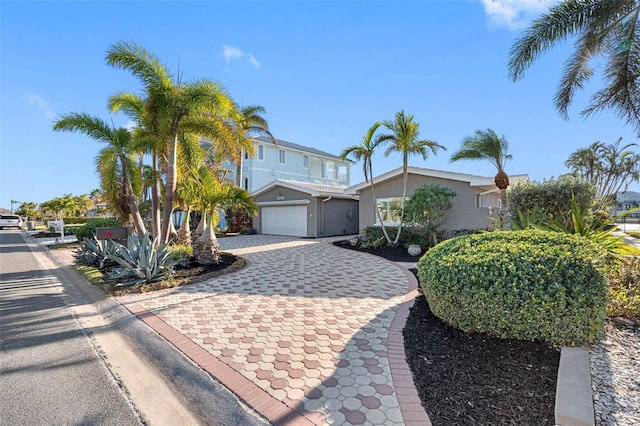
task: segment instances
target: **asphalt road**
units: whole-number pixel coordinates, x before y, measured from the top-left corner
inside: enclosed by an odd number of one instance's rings
[[[23,240],[19,231],[3,230],[0,234],[0,423],[4,425],[48,425],[57,424],[80,425],[135,425],[142,424],[139,416],[104,364],[90,340],[81,329],[65,302],[63,285],[52,271],[42,270],[35,257]]]

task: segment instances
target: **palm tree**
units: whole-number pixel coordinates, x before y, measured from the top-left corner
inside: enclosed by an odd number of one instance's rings
[[[157,57],[134,43],[121,42],[115,44],[108,50],[106,60],[109,65],[129,71],[142,82],[145,95],[145,108],[153,125],[150,130],[151,134],[158,142],[155,146],[161,147],[159,151],[166,155],[167,165],[165,175],[165,194],[159,243],[164,245],[168,242],[171,226],[171,216],[177,183],[177,151],[183,135],[189,133],[198,135],[222,146],[234,142],[233,131],[227,121],[237,118],[237,108],[220,83],[205,79],[184,83],[179,79],[174,79]]]
[[[509,185],[509,178],[504,169],[506,161],[512,159],[511,155],[507,153],[509,144],[505,136],[500,137],[491,129],[477,130],[473,136],[466,137],[463,139],[461,148],[451,156],[450,162],[462,160],[487,160],[497,169],[497,173],[494,178],[494,182],[500,191],[500,198],[501,202],[500,211],[501,221],[507,229],[509,225],[507,198],[507,189]]]
[[[581,113],[586,116],[610,107],[640,132],[640,88],[636,82],[638,63],[640,63],[640,41],[638,37],[640,10],[640,0],[564,0],[536,19],[511,48],[509,66],[510,77],[515,81],[522,78],[526,69],[544,52],[562,40],[573,39],[575,49],[571,57],[566,61],[559,86],[554,99],[556,107],[564,118],[568,118],[567,110],[572,101],[577,90],[581,89],[594,73],[589,64],[596,57],[605,57],[606,63],[603,74],[605,86],[591,97],[590,104]]]
[[[368,129],[360,144],[351,146],[343,150],[340,157],[344,161],[349,155],[353,155],[356,161],[363,161],[363,170],[365,181],[370,183],[374,210],[377,211],[378,218],[385,236],[387,243],[391,243],[391,239],[383,223],[382,213],[381,212],[377,205],[377,199],[375,195],[374,184],[374,179],[372,167],[372,160],[375,150],[379,143],[378,139],[373,139],[376,132],[382,124],[381,122],[376,122]]]
[[[133,143],[132,134],[125,128],[114,128],[101,119],[82,113],[63,114],[54,124],[53,131],[64,131],[79,132],[99,142],[107,144],[105,148],[100,150],[96,158],[97,170],[101,177],[102,187],[112,200],[122,199],[126,205],[119,208],[122,212],[122,207],[126,207],[133,218],[133,224],[137,233],[146,234],[146,229],[138,208],[135,196],[140,190],[140,178],[134,158],[138,153]]]
[[[203,210],[201,221],[203,225],[203,233],[196,239],[194,250],[194,255],[197,261],[202,264],[207,264],[216,263],[220,260],[219,247],[215,233],[215,227],[218,216],[218,211],[227,207],[234,206],[241,206],[250,214],[255,214],[257,211],[257,207],[249,194],[246,190],[240,188],[233,184],[219,182],[213,173],[205,167],[201,167],[198,171],[198,178],[200,181],[200,204]]]
[[[640,181],[640,155],[634,152],[629,148],[639,146],[635,142],[620,147],[621,137],[614,144],[605,144],[598,141],[593,143],[587,148],[580,149],[571,154],[565,164],[571,171],[573,175],[591,182],[597,189],[595,209],[605,209],[609,203],[615,201],[616,195],[623,187],[626,189],[630,183]]]
[[[410,155],[420,155],[425,161],[430,150],[434,155],[441,148],[446,150],[446,148],[433,141],[425,139],[420,139],[419,123],[415,122],[413,115],[407,115],[403,110],[395,114],[395,121],[385,120],[381,124],[393,133],[380,135],[378,138],[378,144],[391,143],[383,155],[387,156],[393,152],[398,152],[402,155],[403,165],[403,192],[401,200],[401,204],[400,221],[395,239],[392,244],[397,245],[399,240],[404,219],[404,211],[406,198],[408,175],[408,159]]]

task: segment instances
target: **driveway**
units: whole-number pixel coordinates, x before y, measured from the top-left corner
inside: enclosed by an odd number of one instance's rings
[[[200,283],[165,291],[121,297],[117,300],[221,382],[251,407],[274,424],[358,424],[375,425],[430,424],[417,396],[404,356],[402,330],[417,284],[411,273],[391,262],[366,254],[339,248],[330,244],[332,239],[311,240],[276,236],[252,235],[220,239],[221,249],[247,259],[249,265],[242,270]]]

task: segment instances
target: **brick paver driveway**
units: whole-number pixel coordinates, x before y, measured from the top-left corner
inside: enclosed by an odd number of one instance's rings
[[[401,332],[406,317],[407,303],[415,294],[408,291],[416,284],[411,275],[391,262],[369,255],[335,247],[327,239],[311,240],[272,236],[253,235],[219,239],[222,249],[245,258],[249,264],[243,270],[196,284],[167,291],[121,297],[119,301],[219,380],[249,405],[275,424],[359,424],[372,425],[429,424],[428,419],[418,400],[404,357]]]

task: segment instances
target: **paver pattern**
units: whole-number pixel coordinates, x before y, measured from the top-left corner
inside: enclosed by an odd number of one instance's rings
[[[221,249],[246,258],[250,264],[245,269],[200,283],[171,290],[121,297],[120,302],[138,315],[151,315],[167,325],[206,353],[193,352],[195,358],[204,359],[208,355],[215,358],[216,364],[209,371],[254,408],[275,424],[331,424],[378,425],[429,424],[425,413],[421,418],[419,401],[410,401],[418,410],[403,416],[396,387],[406,389],[411,379],[406,370],[394,375],[391,370],[399,361],[389,351],[402,352],[399,326],[391,327],[399,306],[405,301],[409,284],[407,274],[394,264],[372,256],[334,247],[326,239],[310,240],[273,236],[254,235],[220,239]],[[226,374],[218,374],[220,364],[230,368]]]

